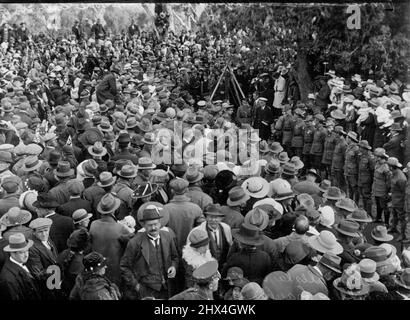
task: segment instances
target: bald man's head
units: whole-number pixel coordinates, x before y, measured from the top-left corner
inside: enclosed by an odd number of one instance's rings
[[[294,228],[296,233],[302,235],[306,233],[309,229],[309,221],[307,217],[302,215],[298,217],[297,217],[294,224]]]

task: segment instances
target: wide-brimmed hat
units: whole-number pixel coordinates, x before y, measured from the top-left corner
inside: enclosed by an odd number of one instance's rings
[[[343,209],[350,212],[354,212],[357,208],[357,206],[355,202],[351,199],[347,198],[343,198],[336,202],[335,206],[339,208]]]
[[[266,211],[259,207],[255,207],[255,208],[249,211],[246,215],[244,219],[245,224],[246,223],[257,227],[262,231],[266,228],[269,222],[269,217]]]
[[[300,157],[296,156],[293,156],[290,161],[290,163],[294,165],[294,169],[297,170],[299,170],[303,168],[304,167],[304,163],[301,161]]]
[[[208,204],[204,209],[204,215],[207,216],[212,215],[210,216],[215,216],[224,217],[225,215],[225,213],[221,211],[221,208],[219,204]]]
[[[386,226],[380,225],[376,225],[371,232],[371,234],[372,238],[378,241],[383,242],[388,242],[394,239],[393,235],[388,234]]]
[[[240,186],[235,186],[237,187],[233,187],[228,193],[227,205],[230,206],[238,206],[247,202],[250,198],[250,196],[249,195],[245,193],[244,189]]]
[[[124,178],[129,179],[133,178],[137,176],[137,171],[135,167],[136,166],[130,165],[124,165],[116,174],[121,177]]]
[[[319,190],[324,193],[329,190],[330,186],[331,188],[331,184],[330,180],[325,179],[323,180],[322,180],[318,187],[319,187]]]
[[[336,119],[341,120],[346,118],[346,114],[345,114],[339,109],[335,109],[337,110],[333,110],[330,114],[332,118]]]
[[[151,132],[146,132],[141,140],[142,143],[152,145],[156,143],[157,141],[157,139],[155,133]]]
[[[142,158],[138,159],[138,163],[136,167],[137,170],[153,169],[157,168],[156,167],[155,163],[154,165],[151,158],[147,157],[140,157]]]
[[[283,164],[289,161],[290,159],[287,153],[288,152],[281,152],[278,157],[279,162],[282,164]]]
[[[137,218],[138,222],[141,222],[144,210],[148,207],[156,207],[160,212],[162,216],[160,219],[161,223],[162,228],[163,227],[167,225],[169,221],[169,212],[165,207],[164,209],[164,205],[158,202],[153,201],[149,201],[142,204],[139,208],[137,212]]]
[[[282,174],[290,176],[295,176],[297,172],[293,163],[289,162],[287,163],[285,163],[282,168]]]
[[[304,193],[311,195],[317,195],[320,191],[320,190],[317,184],[313,182],[305,180],[295,183],[292,187],[292,189],[296,195]]]
[[[29,222],[31,220],[32,216],[30,212],[25,210],[23,210],[17,207],[13,207],[8,210],[6,214],[3,215],[0,219],[0,224],[1,224],[7,227],[11,227],[25,224]]]
[[[383,266],[389,263],[388,258],[388,253],[386,249],[382,247],[378,246],[371,246],[364,251],[363,256],[365,258],[371,259],[372,260],[376,262],[377,267]]]
[[[185,179],[191,184],[195,183],[202,180],[204,176],[202,172],[200,172],[196,166],[189,166],[184,176]]]
[[[350,220],[342,220],[334,227],[339,233],[352,237],[360,237],[359,230],[360,226],[357,222]]]
[[[359,263],[360,271],[363,281],[370,283],[378,281],[380,277],[376,271],[377,267],[376,262],[370,259],[364,258],[366,259],[362,259]]]
[[[343,273],[341,277],[334,280],[333,284],[336,289],[344,294],[351,296],[361,296],[367,294],[369,291],[369,286],[363,281],[359,270],[354,270],[348,267]]]
[[[254,198],[263,198],[268,195],[268,194],[270,190],[270,186],[268,182],[264,179],[260,177],[253,177],[246,179],[242,184],[242,188],[244,189],[245,193]]]
[[[121,204],[121,200],[117,197],[112,194],[113,193],[108,193],[103,196],[97,206],[97,211],[102,214],[109,214],[113,213],[119,208]]]
[[[24,161],[23,165],[21,169],[22,171],[26,172],[30,172],[36,170],[41,167],[42,163],[42,161],[37,158],[39,157],[35,156],[28,156]]]
[[[248,245],[255,246],[259,246],[263,244],[264,240],[262,236],[261,237],[261,232],[259,228],[255,226],[246,223],[242,223],[240,228],[239,229],[235,229],[232,231],[232,235],[235,239],[241,243]]]
[[[264,154],[269,152],[271,151],[268,144],[265,140],[264,140],[259,143],[259,152]]]
[[[84,176],[89,177],[94,177],[95,173],[97,172],[98,166],[97,162],[93,159],[89,159],[85,161],[81,164],[82,171],[83,169]]]
[[[111,125],[108,121],[103,121],[96,127],[99,129],[103,132],[109,132],[113,131],[113,127]]]
[[[266,165],[264,169],[265,171],[266,172],[272,174],[276,174],[280,172],[280,162],[276,159],[271,159]]]
[[[338,242],[335,236],[332,232],[325,230],[323,230],[317,235],[312,236],[308,238],[308,242],[312,248],[322,253],[331,253],[337,255],[341,254],[343,251],[343,247]]]
[[[292,198],[294,197],[294,193],[290,184],[288,181],[281,178],[279,178],[270,182],[270,189],[272,196],[275,200],[279,201],[287,199]]]
[[[284,149],[283,148],[279,142],[272,142],[269,146],[270,151],[277,154],[281,153]]]
[[[65,178],[70,177],[74,175],[74,169],[72,169],[69,162],[64,160],[58,162],[57,167],[54,171],[55,176],[59,178]]]
[[[90,155],[94,156],[101,157],[107,154],[107,149],[104,147],[103,146],[102,142],[98,141],[94,143],[94,145],[88,147],[88,149],[87,149]]]
[[[142,118],[141,119],[139,125],[138,123],[138,127],[141,131],[145,132],[149,132],[153,130],[151,121],[148,118],[144,117]]]
[[[85,209],[77,209],[72,213],[72,217],[74,224],[77,224],[87,219],[90,219],[93,215],[92,213],[88,213]]]
[[[21,233],[11,234],[8,240],[8,245],[2,249],[6,252],[14,252],[25,251],[27,250],[33,245],[33,241],[29,239],[28,242],[24,236],[25,235]]]
[[[396,276],[395,281],[398,285],[408,290],[410,290],[410,268],[407,268],[403,270],[399,276]]]
[[[348,216],[347,217],[348,219],[363,223],[365,223],[372,222],[372,218],[368,216],[367,212],[363,209],[357,208]]]
[[[32,205],[37,208],[51,208],[51,209],[59,207],[60,205],[55,197],[49,193],[42,192],[37,195],[37,199]]]
[[[329,189],[324,192],[322,196],[327,199],[332,200],[339,200],[344,198],[344,197],[341,191],[338,187],[329,187]]]
[[[347,137],[351,138],[353,141],[358,142],[358,135],[357,133],[353,131],[349,131],[347,134]]]
[[[337,255],[327,252],[323,254],[323,255],[319,261],[319,265],[320,264],[326,267],[334,272],[339,273],[339,274],[342,273],[340,263],[341,265],[341,258]]]
[[[116,180],[116,177],[113,176],[112,173],[105,171],[103,172],[101,172],[99,176],[99,180],[97,183],[98,186],[102,187],[102,188],[111,186],[111,185],[115,184]]]

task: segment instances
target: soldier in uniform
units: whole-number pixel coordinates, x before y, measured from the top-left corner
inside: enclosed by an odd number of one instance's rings
[[[347,134],[343,130],[343,126],[336,126],[335,129],[336,136],[335,147],[333,154],[331,168],[331,177],[332,185],[338,186],[341,190],[345,191],[345,181],[343,173],[343,169],[344,165],[346,148],[347,144],[344,136]]]
[[[275,130],[281,132],[282,136],[282,145],[287,153],[291,155],[292,132],[292,130],[294,121],[294,117],[292,114],[292,110],[290,105],[284,105],[283,110],[283,115],[279,117],[279,118],[275,125]]]
[[[306,170],[310,169],[312,164],[310,152],[312,145],[315,129],[314,125],[313,124],[313,116],[309,115],[308,114],[305,120],[306,126],[304,127],[303,136],[303,143],[302,156],[302,160],[305,165]]]
[[[218,263],[215,261],[208,261],[197,268],[193,273],[193,277],[196,282],[195,287],[189,288],[174,296],[168,300],[214,300],[213,295],[218,289],[218,284],[221,277],[220,273],[218,271]]]
[[[376,161],[375,166],[374,176],[372,189],[372,193],[375,197],[376,205],[376,222],[382,222],[382,213],[384,213],[384,221],[387,226],[389,226],[389,222],[390,212],[387,206],[388,199],[388,195],[390,191],[391,183],[391,173],[388,166],[386,162],[388,158],[387,154],[383,148],[377,148],[374,152],[375,160]]]
[[[315,118],[317,122],[315,130],[313,137],[312,146],[310,152],[312,159],[312,167],[316,169],[320,172],[322,171],[322,161],[324,145],[324,142],[326,138],[327,133],[325,127],[324,129],[323,124],[325,121],[325,117],[321,114],[317,114],[316,113]]]
[[[353,199],[357,204],[359,199],[359,195],[357,186],[358,174],[358,166],[359,148],[357,144],[358,142],[357,137],[357,133],[351,131],[348,132],[346,140],[347,144],[345,156],[344,172],[347,189],[347,196],[351,199]]]
[[[369,143],[365,140],[361,140],[359,143],[360,154],[359,159],[358,182],[358,186],[359,192],[363,202],[363,206],[366,211],[368,215],[372,216],[372,202],[371,202],[373,178],[374,175],[375,163],[374,157],[370,150],[371,150]]]
[[[249,104],[246,100],[243,100],[240,106],[238,107],[236,117],[236,121],[240,124],[251,124],[252,120],[252,110]]]
[[[292,131],[292,138],[291,142],[292,152],[293,155],[302,158],[303,149],[304,143],[303,139],[304,133],[304,131],[306,124],[303,120],[303,111],[299,108],[297,108],[294,112],[294,119]]]
[[[326,124],[326,130],[327,132],[324,144],[322,162],[323,167],[323,171],[322,178],[325,179],[329,179],[330,181],[331,175],[331,168],[333,157],[334,150],[336,145],[337,135],[334,131],[334,122],[330,121],[329,120]]]

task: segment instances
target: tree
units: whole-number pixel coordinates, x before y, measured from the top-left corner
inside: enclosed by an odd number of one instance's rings
[[[328,62],[329,67],[336,70],[338,74],[347,77],[354,73],[359,73],[365,76],[375,75],[388,78],[403,77],[403,73],[407,72],[410,66],[409,20],[406,14],[410,8],[408,3],[394,4],[394,11],[385,11],[385,4],[369,4],[361,5],[361,30],[349,30],[346,23],[348,15],[346,11],[347,5],[317,4],[291,4],[287,5],[267,4],[215,5],[207,7],[199,22],[210,32],[216,34],[225,29],[229,32],[240,30],[246,30],[248,35],[248,45],[253,48],[252,55],[258,57],[262,55],[266,57],[274,57],[275,62],[294,63],[298,76],[298,83],[300,88],[302,99],[306,99],[307,95],[312,89],[312,79],[316,76],[323,73],[323,62]]]

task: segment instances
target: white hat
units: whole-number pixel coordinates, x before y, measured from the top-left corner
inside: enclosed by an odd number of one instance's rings
[[[324,226],[330,228],[335,222],[335,217],[333,209],[329,206],[323,206],[325,207],[321,207],[317,210],[320,212],[320,221],[319,223]]]
[[[271,198],[266,198],[261,200],[260,200],[254,203],[253,208],[256,208],[257,206],[264,205],[269,205],[271,206],[278,211],[283,215],[283,207],[280,203],[275,200]]]

